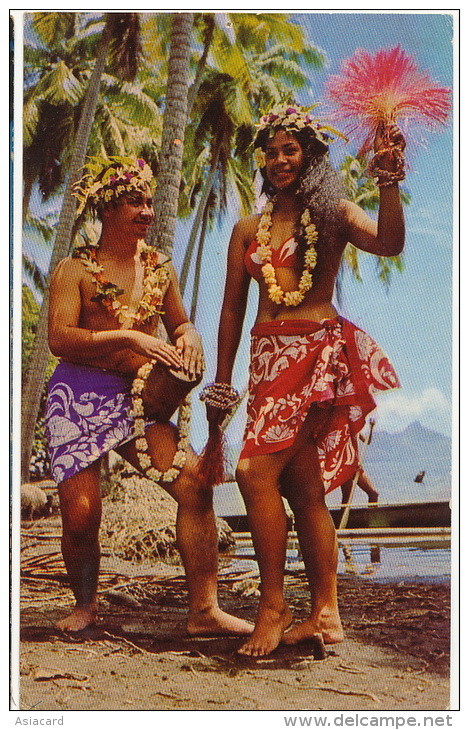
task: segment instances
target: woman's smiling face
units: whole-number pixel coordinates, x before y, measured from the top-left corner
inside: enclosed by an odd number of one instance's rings
[[[266,160],[266,174],[269,181],[277,190],[286,190],[297,182],[302,172],[304,163],[304,153],[299,143],[294,135],[284,131],[280,130],[272,137],[268,139],[265,152]]]

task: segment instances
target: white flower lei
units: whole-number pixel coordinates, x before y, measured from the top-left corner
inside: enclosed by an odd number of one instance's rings
[[[189,442],[190,418],[191,410],[188,398],[184,399],[179,408],[179,417],[178,421],[179,435],[176,452],[171,467],[163,473],[153,466],[151,457],[148,453],[148,444],[145,434],[144,405],[141,395],[147,379],[156,361],[151,360],[140,367],[133,382],[131,391],[132,397],[132,414],[134,418],[134,433],[137,456],[141,468],[147,478],[163,486],[176,480],[185,464]]]
[[[259,224],[256,239],[259,244],[256,253],[264,263],[261,270],[268,289],[269,298],[277,304],[284,304],[288,306],[297,306],[303,301],[305,293],[312,288],[313,281],[311,272],[315,268],[317,261],[317,256],[315,245],[318,239],[317,228],[311,220],[309,209],[305,209],[301,217],[301,222],[308,245],[304,258],[305,266],[300,278],[298,290],[289,292],[284,292],[277,282],[275,269],[272,264],[271,234],[272,214],[275,203],[275,195],[264,207]]]

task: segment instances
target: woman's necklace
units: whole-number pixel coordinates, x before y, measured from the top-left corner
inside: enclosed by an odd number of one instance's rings
[[[311,220],[309,209],[305,209],[301,217],[301,222],[308,245],[304,258],[305,265],[299,282],[298,291],[284,292],[277,282],[275,269],[272,264],[271,234],[272,216],[276,200],[275,195],[264,207],[259,224],[256,237],[258,243],[257,254],[264,263],[261,270],[268,289],[269,298],[277,304],[284,304],[288,306],[297,306],[303,301],[305,293],[311,289],[313,282],[311,271],[315,268],[317,261],[317,256],[315,245],[318,239],[317,228]]]
[[[163,292],[162,287],[169,279],[169,272],[166,266],[158,263],[159,256],[157,251],[143,241],[139,241],[137,251],[144,268],[143,293],[135,312],[129,311],[128,305],[123,305],[118,298],[123,292],[117,285],[106,279],[103,274],[104,269],[97,259],[95,246],[83,246],[77,247],[74,253],[74,257],[79,258],[87,271],[91,274],[92,280],[96,287],[96,295],[91,299],[103,304],[107,310],[111,314],[122,324],[130,320],[134,323],[141,323],[157,314],[162,314]]]

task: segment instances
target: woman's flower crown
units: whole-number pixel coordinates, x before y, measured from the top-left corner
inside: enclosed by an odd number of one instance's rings
[[[317,140],[323,144],[327,150],[329,143],[334,140],[334,136],[339,136],[346,139],[339,131],[328,125],[324,124],[310,114],[311,110],[315,108],[318,104],[306,108],[291,104],[282,104],[275,107],[267,114],[262,116],[259,123],[255,125],[257,132],[256,136],[258,139],[259,133],[267,129],[269,130],[269,137],[274,136],[276,132],[280,129],[287,132],[296,133],[305,128],[310,129],[313,133]],[[259,167],[265,167],[265,153],[261,146],[257,146],[254,151],[254,159]]]
[[[73,194],[79,201],[76,213],[77,217],[88,212],[94,214],[106,204],[112,200],[116,200],[123,194],[132,191],[144,191],[145,185],[149,185],[152,191],[157,186],[150,166],[142,159],[136,159],[121,157],[104,158],[94,157],[89,159],[84,176],[73,187]]]

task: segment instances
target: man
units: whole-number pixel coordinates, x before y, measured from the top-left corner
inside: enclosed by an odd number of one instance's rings
[[[63,527],[62,552],[76,603],[72,613],[56,625],[62,630],[80,631],[96,621],[100,551],[98,535],[101,517],[100,458],[112,448],[142,472],[142,454],[155,473],[163,472],[163,486],[178,504],[177,527],[178,545],[186,573],[189,596],[188,633],[250,633],[252,625],[222,612],[217,603],[217,535],[210,491],[198,478],[198,459],[189,446],[184,460],[174,458],[180,454],[177,429],[170,423],[143,422],[143,434],[134,429],[138,419],[132,385],[141,366],[155,360],[176,370],[183,368],[191,377],[202,375],[203,355],[200,337],[186,315],[173,265],[165,256],[145,244],[143,240],[153,219],[151,169],[142,159],[134,162],[121,160],[93,175],[85,176],[76,187],[80,216],[97,216],[103,225],[97,246],[79,246],[74,255],[61,261],[54,273],[50,290],[49,343],[51,351],[61,360],[50,382],[46,414],[46,427],[53,477],[58,484]],[[171,343],[155,337],[160,313]]]
[[[358,468],[358,476],[349,479],[341,485],[342,499],[342,505],[348,505],[352,495],[353,484],[356,477],[356,484],[368,497],[369,504],[377,503],[378,501],[379,495],[371,479],[364,469],[361,463]],[[370,418],[369,425],[369,431],[366,437],[362,434],[359,435],[359,439],[367,446],[371,443],[375,421]]]
[[[373,483],[368,475],[360,465],[359,468],[359,473],[356,484],[368,497],[368,502],[371,504],[378,502],[379,495]],[[354,479],[353,477],[341,485],[342,499],[342,505],[348,505],[351,497]]]

